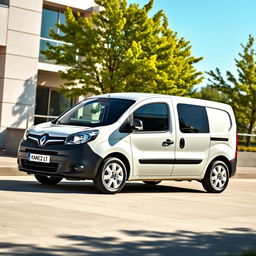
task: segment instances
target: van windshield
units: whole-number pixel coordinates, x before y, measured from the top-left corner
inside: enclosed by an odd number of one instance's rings
[[[96,99],[84,101],[79,104],[71,109],[58,120],[57,124],[68,125],[73,125],[93,127],[109,125],[117,121],[120,117],[135,101],[130,100],[107,98],[99,98]]]

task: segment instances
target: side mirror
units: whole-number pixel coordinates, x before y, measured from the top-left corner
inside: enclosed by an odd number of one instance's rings
[[[131,126],[132,130],[136,130],[141,131],[143,130],[143,122],[142,121],[138,119],[134,119],[132,125]]]

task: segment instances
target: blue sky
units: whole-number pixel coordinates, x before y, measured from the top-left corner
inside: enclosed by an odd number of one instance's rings
[[[185,37],[185,39],[191,42],[192,48],[192,54],[197,57],[203,56],[204,60],[197,64],[197,68],[202,71],[208,71],[219,67],[223,73],[229,70],[236,74],[236,69],[234,59],[238,57],[238,53],[242,50],[240,43],[245,44],[248,40],[249,34],[251,34],[256,38],[256,0],[155,0],[153,14],[162,8],[167,15],[169,20],[170,28],[178,32],[179,37]],[[149,1],[146,0],[128,0],[129,3],[139,3],[141,7]],[[207,83],[206,78],[202,85]]]

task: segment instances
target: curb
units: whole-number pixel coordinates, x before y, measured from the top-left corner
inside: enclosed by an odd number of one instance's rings
[[[235,173],[237,174],[233,177],[231,178],[238,179],[256,179],[256,172],[255,174],[253,173],[245,173],[239,172],[241,173]]]
[[[16,167],[0,167],[0,176],[29,176],[24,172],[19,171]]]

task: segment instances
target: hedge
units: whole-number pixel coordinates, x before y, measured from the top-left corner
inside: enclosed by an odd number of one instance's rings
[[[238,151],[247,152],[256,152],[256,147],[250,147],[242,146],[238,146]]]

